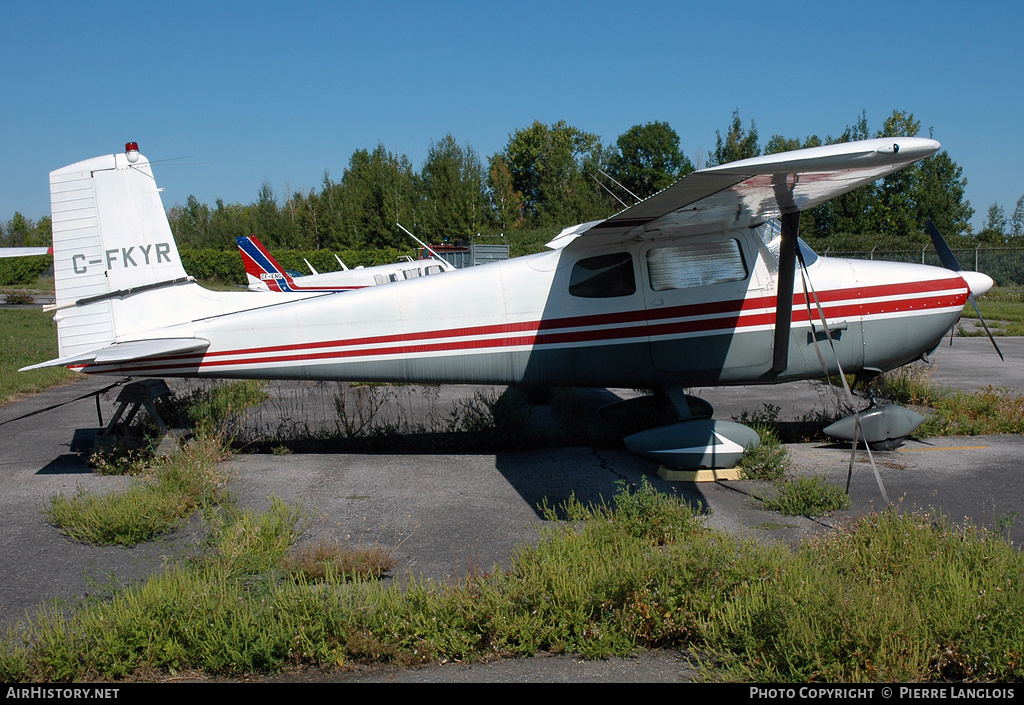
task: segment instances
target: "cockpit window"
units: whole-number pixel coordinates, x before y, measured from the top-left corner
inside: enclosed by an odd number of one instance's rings
[[[756,230],[773,256],[778,260],[781,243],[781,222],[777,219],[772,219],[756,229]],[[798,246],[806,266],[810,267],[818,258],[817,253],[798,236]]]
[[[742,280],[747,277],[747,270],[738,240],[733,239],[715,241],[652,249],[648,250],[647,257],[651,288],[655,291],[689,288]]]
[[[574,296],[588,298],[606,298],[632,295],[636,290],[635,278],[632,257],[627,251],[588,258],[579,261],[574,265],[570,276],[569,293]]]

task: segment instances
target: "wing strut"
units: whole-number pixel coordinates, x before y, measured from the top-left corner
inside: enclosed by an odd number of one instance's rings
[[[788,367],[788,353],[792,315],[793,293],[796,270],[797,241],[800,215],[799,211],[782,214],[776,310],[776,320],[772,371],[776,374],[782,373]]]

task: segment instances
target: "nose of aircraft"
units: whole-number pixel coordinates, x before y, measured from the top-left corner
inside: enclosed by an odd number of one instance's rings
[[[980,296],[987,292],[994,284],[993,279],[984,273],[972,271],[961,271],[957,273],[967,282],[972,294],[976,297]]]

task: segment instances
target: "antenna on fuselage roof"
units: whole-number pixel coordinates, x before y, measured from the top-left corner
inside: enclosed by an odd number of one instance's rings
[[[395,223],[399,228],[407,234],[421,246],[431,254],[433,258],[437,260],[446,271],[453,271],[457,269],[454,265],[443,258],[429,246],[420,240],[407,229],[399,223]]]
[[[597,170],[618,186],[628,193],[638,202],[643,200],[623,185],[601,169]]]
[[[625,208],[630,207],[622,201],[622,200],[603,184],[591,173],[590,175],[592,179],[607,192]]]

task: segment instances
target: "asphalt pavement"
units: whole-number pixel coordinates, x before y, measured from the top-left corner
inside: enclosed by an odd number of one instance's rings
[[[645,480],[662,490],[681,494],[704,512],[711,526],[790,543],[829,529],[846,516],[884,507],[883,490],[890,501],[906,508],[935,509],[954,519],[1003,528],[1015,539],[1024,516],[1024,491],[1018,477],[1024,442],[1018,435],[911,440],[895,451],[873,454],[881,487],[863,451],[858,452],[850,481],[851,511],[821,519],[783,517],[765,511],[755,497],[760,486],[750,481],[707,483],[666,482],[657,475],[657,465],[618,448],[579,446],[506,453],[346,453],[236,454],[230,461],[232,491],[241,504],[259,509],[273,497],[301,503],[312,517],[304,542],[323,538],[391,548],[399,563],[392,575],[449,580],[507,565],[518,544],[535,540],[545,521],[540,504],[556,505],[573,495],[584,502],[608,500],[622,481],[635,485]],[[89,546],[71,542],[45,522],[38,509],[55,493],[118,491],[130,479],[93,474],[77,446],[100,426],[95,395],[116,379],[85,377],[73,383],[0,407],[0,627],[15,623],[55,600],[70,605],[107,596],[112,588],[139,580],[199,547],[198,521],[153,542],[130,548]],[[347,675],[347,680],[384,681],[656,682],[692,679],[693,671],[680,653],[661,652],[634,659],[587,662],[563,656],[475,666],[458,664],[411,670],[375,670]],[[999,338],[1005,361],[1001,361],[985,338],[957,338],[951,348],[945,343],[935,353],[930,373],[938,384],[971,390],[988,385],[1024,390],[1024,338]],[[831,405],[833,392],[818,383],[804,382],[784,385],[690,390],[714,404],[719,419],[757,411],[767,403],[778,407],[780,419],[794,419]],[[325,389],[278,384],[262,422],[304,424],[303,417],[330,417],[330,400],[309,401]],[[852,459],[848,445],[818,442],[790,446],[797,473],[820,474],[845,487]],[[410,387],[398,413],[412,416],[424,410],[443,418],[452,403],[472,398],[479,388],[451,386],[420,394]],[[603,390],[581,394],[585,404],[598,403],[630,390]],[[107,421],[113,412],[117,388],[100,395],[99,412]]]

